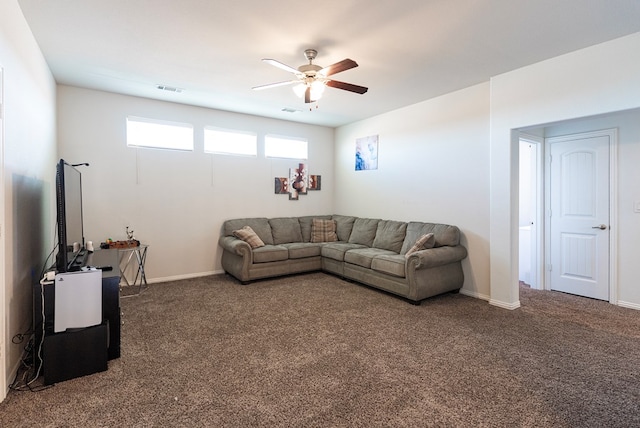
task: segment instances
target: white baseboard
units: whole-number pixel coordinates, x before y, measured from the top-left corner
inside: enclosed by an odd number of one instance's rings
[[[10,386],[14,380],[22,363],[21,358],[8,372],[6,375],[5,382],[6,387],[0,393],[0,403],[4,401],[10,391]]]
[[[466,290],[461,288],[460,293],[465,295],[483,300],[488,301],[490,305],[496,306],[501,308],[510,310],[514,310],[520,307],[521,305],[519,301],[515,303],[508,303],[496,300],[490,298],[490,296],[475,292]]]
[[[488,301],[490,300],[490,296],[482,294],[477,292],[466,290],[464,288],[459,290],[460,294],[462,294],[471,297],[477,298],[483,300]]]
[[[179,275],[164,277],[151,278],[147,280],[148,284],[174,281],[202,277],[220,274],[225,274],[224,270],[219,270],[215,271],[203,272]]]
[[[514,310],[520,307],[521,305],[519,301],[518,301],[514,303],[510,303],[499,301],[498,300],[490,299],[488,304],[495,306],[510,310]]]
[[[463,289],[461,289],[459,293],[472,297],[487,301],[491,305],[510,310],[514,310],[520,307],[521,305],[519,301],[514,303],[508,303],[493,299],[492,300],[490,296],[475,292]]]
[[[490,305],[496,306],[501,308],[510,310],[514,310],[520,307],[521,305],[519,301],[512,304],[496,300],[490,298],[490,296],[475,292],[469,291],[461,288],[460,293],[465,295],[483,300],[488,301]]]
[[[620,301],[620,299],[617,303],[617,305],[623,307],[638,310],[640,310],[640,304],[630,302]]]
[[[6,377],[5,382],[6,387],[4,391],[0,391],[0,403],[4,400],[10,391],[10,387],[17,376],[18,372],[22,365],[22,363],[27,356],[27,351],[23,350],[20,358],[14,363],[13,367],[9,370],[7,378]],[[26,340],[31,340],[33,337],[33,335],[30,335]]]

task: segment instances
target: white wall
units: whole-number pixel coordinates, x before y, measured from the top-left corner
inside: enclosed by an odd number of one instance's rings
[[[82,168],[84,205],[85,238],[97,244],[108,239],[126,239],[125,227],[130,226],[139,240],[150,245],[146,268],[148,280],[156,281],[221,272],[221,251],[217,243],[223,220],[231,218],[293,216],[333,213],[333,147],[334,129],[295,123],[65,86],[58,86],[58,118],[59,156],[71,163],[90,162],[90,167]],[[310,192],[291,202],[286,195],[274,195],[274,177],[288,177],[289,169],[298,165],[297,160],[265,159],[263,145],[266,133],[306,138],[309,144],[308,172],[322,176],[322,190]],[[194,124],[195,150],[191,152],[127,148],[125,118],[130,115]],[[257,158],[203,154],[203,126],[211,126],[257,132],[259,149]]]
[[[0,324],[3,328],[0,337],[1,372],[0,387],[0,400],[4,398],[7,388],[17,369],[26,343],[19,345],[11,344],[11,338],[18,333],[24,333],[30,329],[32,317],[32,286],[37,283],[46,256],[53,247],[53,228],[55,221],[53,197],[55,176],[55,83],[40,51],[25,21],[17,1],[5,0],[0,3],[0,65],[3,69],[4,81],[4,147],[3,196],[2,205],[4,209],[0,216],[3,238],[4,262],[0,269],[0,285],[2,294],[0,298]]]
[[[614,227],[612,232],[617,235],[617,296],[619,305],[640,309],[640,287],[638,287],[638,278],[640,278],[640,213],[634,211],[636,202],[640,202],[640,109],[609,114],[604,117],[594,117],[574,120],[552,125],[545,128],[545,137],[551,137],[614,128],[618,130],[618,163],[617,180],[618,190],[616,211],[618,216],[613,221]]]
[[[452,224],[460,228],[462,235],[461,240],[469,252],[469,257],[463,261],[465,280],[463,293],[489,299],[489,126],[489,84],[484,83],[336,129],[335,171],[335,212],[363,217],[410,221],[414,220]],[[379,135],[378,170],[355,171],[355,139],[371,135]]]
[[[640,107],[640,32],[632,35],[587,48],[504,74],[491,79],[491,175],[490,184],[491,206],[491,302],[501,307],[514,308],[519,307],[517,252],[518,216],[517,180],[518,162],[518,129]],[[623,290],[632,285],[620,283],[620,295],[634,300],[637,293],[631,294]],[[620,230],[620,236],[624,236],[626,231]]]

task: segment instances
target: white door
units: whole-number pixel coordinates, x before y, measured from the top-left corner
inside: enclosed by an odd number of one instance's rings
[[[539,145],[542,141],[536,141],[537,137],[520,138],[519,149],[520,162],[519,167],[519,279],[534,289],[540,288],[538,278],[539,265],[538,258],[538,212],[539,208],[538,175],[538,157]]]
[[[551,156],[549,181],[550,201],[549,237],[550,241],[550,289],[603,300],[609,300],[610,185],[610,154],[611,135],[604,133],[591,133],[548,139],[548,152]]]

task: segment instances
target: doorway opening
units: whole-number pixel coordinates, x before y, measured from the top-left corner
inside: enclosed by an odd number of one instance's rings
[[[579,281],[590,281],[583,273],[586,259],[582,254],[588,251],[579,251],[570,258],[564,254],[552,261],[552,252],[557,256],[559,251],[558,240],[551,235],[551,219],[556,218],[561,214],[559,210],[552,207],[550,184],[551,161],[549,141],[578,139],[605,136],[608,140],[611,151],[606,156],[609,169],[607,173],[607,192],[611,199],[607,201],[607,229],[611,228],[616,218],[615,207],[616,183],[615,176],[617,164],[616,159],[617,138],[615,129],[607,129],[602,131],[566,133],[561,137],[544,138],[521,133],[519,137],[519,185],[518,274],[519,282],[534,289],[549,290],[558,288],[553,287],[551,273],[558,274],[565,266],[561,266],[560,260],[568,261],[581,268],[566,273],[566,277],[574,276]],[[616,251],[615,233],[607,241],[606,259],[600,262],[607,264],[607,295],[601,298],[615,304],[617,300],[615,285],[617,280],[615,267]],[[589,224],[585,232],[565,234],[564,241],[574,246],[576,241],[585,245],[592,231],[601,232],[595,228],[603,225]],[[542,127],[532,130],[536,134],[546,134],[547,128]],[[575,293],[581,295],[592,297],[587,294]],[[593,270],[604,270],[600,267]],[[554,241],[556,246],[551,246]]]

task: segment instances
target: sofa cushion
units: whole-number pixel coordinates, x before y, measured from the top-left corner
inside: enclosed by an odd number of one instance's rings
[[[347,242],[349,240],[356,217],[339,215],[333,215],[332,217],[336,222],[336,231],[339,241],[343,241]]]
[[[376,248],[389,250],[399,254],[405,238],[407,223],[398,221],[386,220],[382,220],[378,222],[376,234],[373,242],[372,247]]]
[[[321,249],[321,253],[322,257],[324,257],[335,260],[340,262],[344,261],[345,254],[348,250],[362,248],[366,248],[365,246],[358,244],[351,244],[343,242],[336,242],[332,243],[324,244]]]
[[[302,242],[310,242],[311,236],[311,230],[313,219],[330,219],[333,217],[330,215],[321,215],[319,216],[302,216],[298,218],[301,230],[302,236]]]
[[[262,247],[256,248],[253,251],[253,263],[260,263],[273,262],[278,261],[287,260],[289,256],[288,250],[285,246],[267,245]]]
[[[287,248],[289,252],[289,259],[297,259],[309,257],[320,256],[321,252],[322,244],[312,243],[291,243],[287,244],[283,244],[282,246]]]
[[[336,224],[335,220],[329,219],[313,219],[312,225],[311,236],[310,242],[314,243],[325,242],[333,242],[338,241],[336,231]]]
[[[379,219],[356,218],[354,222],[352,231],[348,241],[350,243],[364,245],[371,248],[375,238],[378,225]]]
[[[415,243],[420,236],[430,233],[434,233],[435,241],[434,247],[447,246],[455,246],[459,244],[459,229],[455,226],[440,224],[417,222],[408,222],[406,236],[400,253],[404,255]]]
[[[427,233],[429,234],[422,235],[409,250],[405,254],[406,259],[415,252],[420,251],[426,249],[433,248],[435,242],[435,238],[433,233]]]
[[[371,269],[383,273],[403,278],[406,277],[406,260],[403,255],[395,254],[384,254],[375,256],[371,264]]]
[[[354,264],[359,266],[367,268],[371,268],[372,260],[377,256],[385,254],[395,254],[391,251],[382,249],[372,248],[362,248],[360,249],[353,249],[346,252],[344,256],[344,261],[348,263]]]
[[[254,231],[266,245],[272,245],[274,244],[270,226],[267,218],[245,218],[241,219],[235,219],[224,221],[224,232],[225,236],[233,236],[233,231],[241,228],[245,226],[251,227]]]
[[[260,238],[253,230],[250,226],[245,226],[240,229],[233,231],[233,235],[238,238],[248,243],[253,249],[265,246],[265,244]]]
[[[298,219],[289,217],[290,218],[273,218],[268,220],[270,225],[274,243],[275,245],[296,242],[302,242],[302,235]]]

